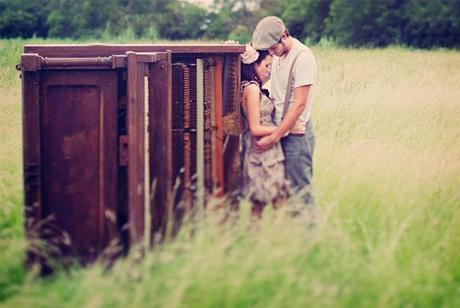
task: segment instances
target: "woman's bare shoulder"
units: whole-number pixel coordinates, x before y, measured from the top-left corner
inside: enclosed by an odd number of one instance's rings
[[[260,91],[260,89],[257,83],[255,82],[250,82],[245,85],[244,85],[243,89],[243,93],[246,95],[250,93],[259,93]]]

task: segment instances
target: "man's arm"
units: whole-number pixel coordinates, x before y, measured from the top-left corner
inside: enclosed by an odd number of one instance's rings
[[[307,102],[312,85],[303,85],[295,88],[294,93],[294,102],[292,107],[288,111],[281,123],[279,127],[271,134],[262,138],[257,142],[257,146],[264,150],[269,148],[279,141],[295,124],[298,119],[307,106]]]

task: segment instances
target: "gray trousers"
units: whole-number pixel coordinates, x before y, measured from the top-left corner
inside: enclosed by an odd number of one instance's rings
[[[310,120],[306,126],[306,133],[303,135],[295,135],[291,134],[281,139],[281,143],[285,158],[285,169],[286,175],[294,189],[294,197],[298,196],[306,206],[313,206],[314,200],[311,190],[313,171],[313,156],[315,144],[315,137],[313,127]]]

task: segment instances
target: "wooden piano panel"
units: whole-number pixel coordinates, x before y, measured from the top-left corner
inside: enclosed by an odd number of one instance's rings
[[[117,74],[112,71],[89,71],[55,72],[43,71],[41,75],[40,91],[41,153],[42,187],[42,200],[41,219],[49,220],[53,225],[53,230],[66,232],[70,238],[72,246],[58,244],[63,255],[78,256],[84,264],[93,261],[114,235],[116,226],[117,145]]]

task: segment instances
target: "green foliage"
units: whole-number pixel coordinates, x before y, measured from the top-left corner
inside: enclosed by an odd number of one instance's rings
[[[281,16],[285,10],[287,4],[291,1],[275,0],[260,0],[259,5],[259,10],[258,14],[261,16],[267,16],[271,15],[276,16]]]
[[[408,15],[406,21],[402,26],[401,32],[402,34],[402,41],[408,45],[423,48],[435,46],[444,47],[460,47],[460,1],[446,0],[433,1],[427,0],[407,0],[403,8]]]
[[[54,37],[70,37],[75,38],[96,36],[100,36],[105,31],[111,31],[116,35],[122,25],[123,19],[123,13],[116,8],[116,0],[86,0],[82,1],[64,0],[51,0],[50,6],[52,9],[47,19],[47,24],[49,28],[49,36]]]
[[[315,42],[319,42],[322,37],[325,37],[325,30],[326,26],[325,21],[329,14],[331,0],[311,0],[306,3],[306,7],[305,24],[303,34],[301,37],[305,37]]]
[[[249,43],[251,40],[251,34],[246,26],[240,25],[239,25],[229,34],[228,38],[229,40],[238,42],[244,44]]]
[[[34,1],[24,0],[0,0],[0,37],[23,37],[28,38],[34,36],[47,36],[48,29],[46,25],[46,19],[50,9],[48,0],[38,0]]]
[[[304,37],[304,28],[307,21],[306,15],[308,10],[307,8],[307,4],[310,1],[300,0],[289,0],[281,17],[290,31],[290,34],[296,37]]]
[[[306,38],[313,42],[318,42],[324,34],[325,28],[325,20],[329,14],[329,8],[331,0],[290,0],[286,2],[285,8],[281,17],[290,31],[291,35],[302,38]]]
[[[181,40],[186,39],[197,39],[202,37],[204,33],[204,21],[206,18],[206,11],[199,7],[188,3],[176,1],[171,1],[166,5],[161,13],[156,14],[154,19],[160,30],[160,36],[169,39],[177,39]]]
[[[400,0],[389,0],[385,1],[363,0],[356,1],[340,0],[335,0],[331,2],[330,13],[326,22],[327,31],[336,39],[339,44],[348,45],[354,45],[375,46],[379,47],[388,45],[391,43],[398,43],[398,29],[396,28],[399,24]]]
[[[66,0],[56,0],[52,3],[54,8],[51,12],[47,19],[47,23],[49,26],[49,35],[52,37],[78,37],[85,33],[84,24],[84,20],[82,20],[81,10],[82,8],[82,3],[78,1]],[[72,15],[68,16],[69,12],[72,12]]]
[[[166,241],[140,259],[136,251],[107,270],[101,265],[58,272],[53,278],[43,279],[23,267],[25,246],[23,222],[21,96],[19,73],[14,69],[24,44],[79,43],[84,41],[35,39],[31,40],[0,40],[0,91],[2,95],[0,120],[0,306],[9,307],[254,307],[460,307],[460,265],[458,261],[460,242],[460,166],[459,103],[460,53],[452,50],[419,51],[396,47],[381,49],[340,49],[323,40],[321,48],[313,47],[320,74],[314,89],[313,118],[318,142],[315,155],[315,193],[321,218],[315,228],[308,228],[308,220],[268,208],[259,224],[250,226],[248,221],[249,203],[242,203],[239,218],[234,224],[224,224],[212,214],[183,229],[175,241]]]
[[[326,20],[326,30],[328,35],[332,37],[340,44],[347,46],[373,46],[380,47],[392,44],[404,44],[411,46],[424,48],[435,47],[460,47],[460,2],[448,0],[435,1],[425,0],[388,0],[384,1],[364,0],[351,1],[343,0],[332,0],[330,7],[330,13]]]
[[[239,0],[233,0],[229,1],[219,0],[215,0],[208,15],[205,38],[210,39],[227,39],[230,33],[234,31],[237,26],[240,25],[253,29],[256,22],[253,18],[252,12],[248,10],[247,3],[249,1]]]
[[[153,40],[160,38],[175,40],[194,39],[222,40],[233,39],[240,41],[247,41],[260,18],[270,15],[280,16],[285,22],[292,35],[300,39],[314,44],[327,40],[343,46],[359,46],[380,47],[396,44],[425,48],[438,47],[458,48],[460,44],[460,0],[387,0],[383,1],[369,0],[225,0],[214,0],[210,6],[204,8],[186,0],[53,0],[38,0],[34,1],[22,0],[0,0],[0,37],[30,37],[34,35],[39,37],[100,38],[132,37],[133,39],[142,38]]]

